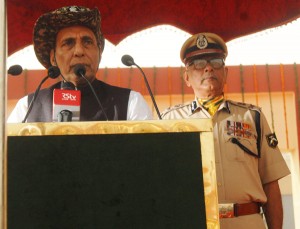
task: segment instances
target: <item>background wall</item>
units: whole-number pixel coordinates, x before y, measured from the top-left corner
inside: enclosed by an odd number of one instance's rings
[[[269,121],[270,125],[275,132],[280,135],[280,147],[284,149],[295,149],[299,150],[293,142],[300,139],[300,89],[300,84],[298,76],[300,72],[300,65],[279,65],[239,66],[229,66],[229,74],[227,82],[225,86],[225,95],[230,99],[253,104],[262,107]],[[144,70],[151,88],[156,98],[159,109],[162,111],[168,107],[180,103],[184,103],[193,99],[193,93],[191,89],[186,86],[182,79],[183,67],[154,68],[144,68]],[[114,85],[131,88],[142,93],[153,108],[154,117],[157,117],[150,98],[146,97],[149,95],[142,76],[138,69],[134,68],[105,68],[98,71],[97,78]],[[9,114],[18,99],[29,93],[34,92],[38,84],[47,73],[45,70],[24,70],[22,75],[16,77],[8,76],[8,89],[7,93],[8,101],[7,105]],[[53,80],[49,79],[42,87],[47,87],[60,79]],[[292,135],[292,128],[295,128],[296,134]]]

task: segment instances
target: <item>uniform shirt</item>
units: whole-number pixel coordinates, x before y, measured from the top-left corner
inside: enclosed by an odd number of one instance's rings
[[[139,92],[133,91],[131,90],[130,92],[128,104],[127,116],[127,120],[145,120],[152,119],[152,112],[147,104],[147,103],[143,97]],[[28,107],[28,96],[25,96],[19,100],[8,118],[7,122],[10,123],[21,123],[23,120],[26,114]]]
[[[218,199],[219,203],[241,203],[258,202],[265,203],[267,199],[263,189],[263,184],[275,181],[289,174],[289,170],[278,148],[269,146],[267,138],[271,131],[265,117],[261,112],[259,108],[248,104],[239,103],[231,101],[224,101],[220,106],[218,110],[213,117],[195,100],[191,103],[176,106],[165,111],[162,115],[162,119],[211,118],[213,122],[213,126],[216,170],[218,191]],[[222,229],[228,228],[233,229],[254,229],[265,228],[262,218],[258,213],[251,215],[243,216],[232,218],[220,219]],[[238,146],[230,141],[234,138],[238,139],[241,144],[251,151],[252,155],[248,154]],[[260,127],[257,126],[255,117],[259,118]],[[257,139],[261,138],[261,144],[257,147]]]

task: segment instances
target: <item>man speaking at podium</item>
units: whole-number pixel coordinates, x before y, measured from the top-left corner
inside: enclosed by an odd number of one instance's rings
[[[187,85],[193,89],[195,96],[195,100],[186,104],[174,106],[162,113],[163,119],[202,118],[211,118],[213,122],[214,143],[219,207],[219,214],[221,229],[261,229],[266,228],[259,208],[262,207],[269,229],[282,229],[283,214],[280,190],[278,184],[279,179],[289,174],[289,170],[277,146],[277,140],[275,134],[271,132],[265,117],[259,108],[252,105],[226,100],[223,93],[223,89],[227,79],[227,67],[225,67],[225,61],[227,54],[227,47],[222,38],[212,33],[200,33],[190,37],[182,46],[180,56],[182,61],[185,65],[184,79]]]
[[[8,119],[8,123],[31,122],[50,122],[55,121],[56,117],[53,113],[55,109],[55,96],[59,96],[60,94],[55,95],[55,91],[64,90],[64,83],[72,85],[72,89],[80,91],[79,95],[81,102],[78,108],[78,117],[74,120],[87,121],[110,120],[143,120],[152,118],[152,113],[146,102],[140,93],[124,88],[109,85],[101,81],[96,79],[96,75],[104,47],[104,37],[101,30],[101,17],[98,9],[91,9],[79,6],[63,7],[40,16],[34,27],[33,41],[35,53],[40,63],[47,69],[52,66],[56,66],[59,68],[63,81],[55,84],[48,88],[41,90],[37,96],[31,94],[20,99]],[[32,108],[28,113],[29,105],[35,96]]]

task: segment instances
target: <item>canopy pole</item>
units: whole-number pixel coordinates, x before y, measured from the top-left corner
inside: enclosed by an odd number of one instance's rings
[[[6,80],[7,74],[6,70],[7,50],[7,39],[6,6],[6,0],[0,0],[0,97],[0,120],[1,124],[0,131],[0,142],[1,146],[0,153],[0,168],[1,172],[0,181],[0,188],[1,192],[0,199],[1,210],[0,219],[0,228],[6,229],[6,214],[5,199],[4,195],[6,186],[4,182],[6,180],[4,174],[5,162],[4,164],[6,152],[6,136],[5,132],[6,120]]]

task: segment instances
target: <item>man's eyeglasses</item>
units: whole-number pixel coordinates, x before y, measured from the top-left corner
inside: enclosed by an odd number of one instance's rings
[[[198,59],[194,60],[189,63],[188,62],[188,66],[194,65],[195,69],[200,70],[205,68],[208,63],[215,69],[219,69],[224,66],[224,60],[221,58],[217,58],[208,60],[204,59]]]

